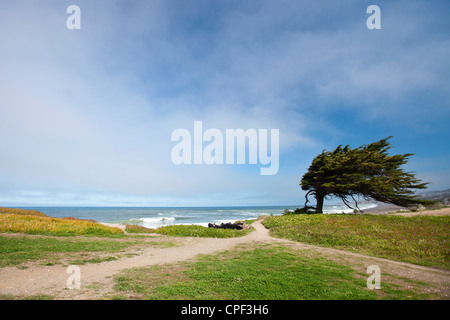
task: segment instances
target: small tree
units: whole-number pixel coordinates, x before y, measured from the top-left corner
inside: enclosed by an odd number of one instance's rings
[[[309,201],[307,196],[312,195],[316,198],[315,213],[323,213],[324,199],[334,196],[340,198],[349,208],[354,209],[349,205],[350,198],[354,201],[355,207],[359,210],[355,196],[359,195],[367,199],[374,199],[381,202],[394,204],[405,207],[421,204],[428,204],[432,202],[419,199],[411,189],[425,189],[428,183],[423,183],[411,172],[404,172],[400,167],[407,162],[412,153],[389,156],[387,152],[391,147],[388,141],[391,137],[353,149],[348,146],[339,146],[333,151],[324,151],[314,158],[308,170],[303,176],[300,184],[303,190],[307,191],[305,198],[305,208]]]

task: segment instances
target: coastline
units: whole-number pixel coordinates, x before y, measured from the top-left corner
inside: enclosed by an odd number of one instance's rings
[[[439,293],[435,297],[439,299],[448,299],[448,281],[449,271],[438,267],[424,266],[387,257],[372,256],[359,252],[346,251],[341,248],[330,248],[316,244],[306,243],[275,237],[269,234],[269,230],[260,219],[252,223],[253,231],[241,237],[218,238],[191,236],[146,235],[142,234],[135,238],[105,238],[97,240],[110,243],[103,250],[92,252],[84,250],[68,254],[63,254],[55,259],[50,255],[23,262],[24,269],[13,265],[0,268],[0,296],[12,299],[41,296],[50,299],[96,299],[112,297],[116,294],[122,293],[114,290],[114,276],[126,270],[156,265],[177,264],[194,259],[200,254],[210,255],[232,249],[238,245],[246,245],[253,246],[260,243],[295,246],[296,248],[312,250],[336,261],[347,261],[359,272],[365,272],[366,268],[358,269],[362,259],[368,262],[364,265],[378,264],[385,271],[403,277],[408,277],[412,280],[432,283],[433,292]],[[73,245],[73,239],[55,238],[51,235],[42,235],[30,234],[25,237],[28,242],[36,241],[32,246],[47,254],[47,247],[44,241],[56,241],[66,245]],[[83,286],[81,290],[67,290],[67,266],[69,265],[79,265]],[[408,211],[391,214],[408,216],[421,215],[450,215],[450,207],[439,209],[412,212]],[[381,214],[398,210],[397,206],[384,205],[366,210],[369,216],[374,210]],[[134,243],[126,248],[110,252],[119,243],[133,240]],[[4,240],[13,242],[21,241],[16,235],[4,233]],[[89,243],[96,240],[78,235],[77,241]],[[344,218],[354,219],[359,215],[348,215]],[[134,299],[139,296],[130,295],[125,297]],[[433,233],[429,237],[436,237]],[[164,280],[165,276],[158,278]]]

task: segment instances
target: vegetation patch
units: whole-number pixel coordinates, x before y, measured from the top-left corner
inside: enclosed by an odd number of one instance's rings
[[[156,229],[157,233],[171,236],[186,237],[200,237],[223,238],[238,237],[243,236],[251,232],[251,229],[235,230],[237,229],[225,229],[209,228],[197,225],[172,225],[170,226],[166,226]]]
[[[108,227],[98,223],[90,221],[55,218],[45,216],[41,216],[22,214],[15,214],[8,213],[4,214],[0,214],[0,232],[16,233],[39,234],[62,236],[80,235],[103,236],[111,236],[123,234],[122,229],[116,228]]]
[[[301,215],[286,215],[269,217],[263,221],[264,226],[270,229],[270,235],[311,244],[342,249],[377,257],[436,267],[450,268],[449,254],[450,250],[449,241],[449,232],[450,216],[420,216],[408,217],[384,215],[307,214]]]
[[[128,233],[155,233],[155,230],[150,228],[142,227],[144,226],[126,224],[125,231]]]
[[[153,238],[145,235],[140,237],[136,235],[125,236],[120,238],[102,237],[83,237],[85,236],[61,237],[45,236],[37,235],[4,234],[0,236],[0,267],[10,266],[25,267],[23,264],[30,261],[34,261],[41,265],[69,264],[82,265],[89,263],[97,263],[117,260],[123,257],[130,257],[138,255],[146,248],[150,247],[167,248],[178,245],[176,243]]]
[[[82,239],[66,237],[64,238],[42,237],[28,236],[14,237],[0,236],[0,267],[11,266],[17,266],[25,262],[33,260],[39,260],[47,265],[51,265],[62,261],[69,262],[70,260],[77,261],[81,264],[88,262],[100,262],[113,258],[104,256],[100,258],[98,256],[95,258],[85,253],[95,253],[105,255],[105,254],[118,252],[135,244],[135,242],[116,241],[107,239],[99,240],[88,240],[82,241]]]

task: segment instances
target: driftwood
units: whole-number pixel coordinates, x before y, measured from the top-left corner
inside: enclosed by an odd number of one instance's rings
[[[239,222],[237,223],[222,223],[219,225],[211,223],[208,224],[208,227],[210,228],[214,228],[231,229],[236,229],[240,230],[243,229],[244,225],[244,223],[243,222]]]

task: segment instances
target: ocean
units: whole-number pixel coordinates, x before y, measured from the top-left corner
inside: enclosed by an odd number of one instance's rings
[[[293,210],[298,207],[303,206],[243,206],[241,207],[23,207],[26,209],[37,210],[49,216],[58,218],[71,217],[82,219],[92,219],[99,222],[118,223],[123,223],[142,226],[150,228],[157,228],[163,226],[178,224],[193,224],[205,226],[211,223],[234,222],[240,220],[253,219],[263,215],[281,215],[285,209]],[[348,213],[353,211],[343,205],[324,205],[324,213]],[[362,209],[374,208],[377,204],[366,204],[359,207]]]

